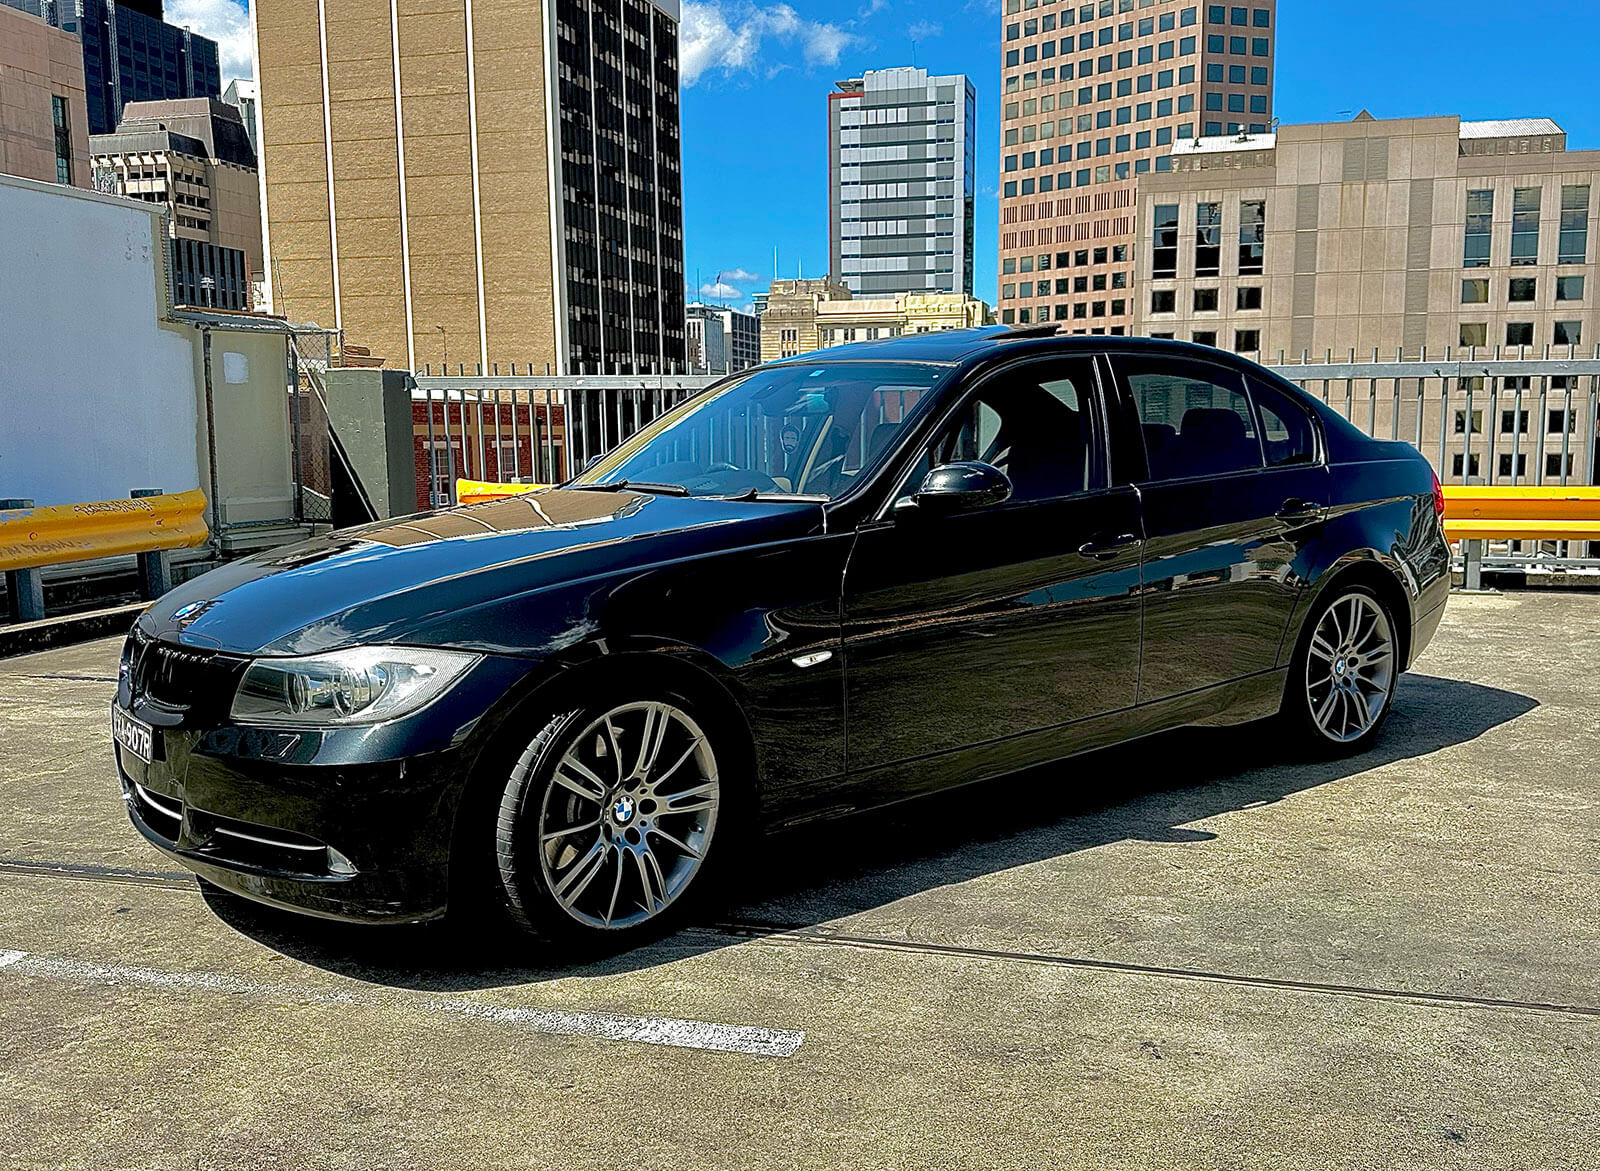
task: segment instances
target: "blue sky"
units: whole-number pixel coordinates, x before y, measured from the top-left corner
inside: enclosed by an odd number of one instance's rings
[[[686,268],[691,291],[723,284],[718,299],[742,305],[772,278],[775,247],[782,276],[822,274],[828,266],[826,96],[835,81],[867,69],[910,64],[971,77],[978,93],[976,294],[995,301],[1000,0],[948,0],[943,5],[897,0],[690,0],[683,5],[682,37]],[[1451,0],[1279,0],[1275,115],[1284,122],[1337,120],[1366,107],[1378,118],[1457,113],[1468,119],[1549,115],[1564,127],[1573,149],[1600,149],[1600,109],[1590,76],[1600,53],[1600,4],[1595,0],[1526,0],[1514,9],[1473,9]],[[166,0],[167,19],[220,39],[224,79],[250,72],[249,27],[241,0]]]
[[[913,63],[909,27],[920,24],[914,63],[935,72],[965,72],[978,92],[976,294],[995,302],[1000,18],[992,0],[934,5],[898,0],[801,0],[770,6],[714,0],[685,4],[683,118],[686,262],[690,286],[712,286],[722,271],[730,302],[741,303],[771,279],[776,245],[781,276],[821,275],[828,265],[826,95],[834,80],[865,70]],[[1526,0],[1514,20],[1441,0],[1279,0],[1275,115],[1284,122],[1339,120],[1365,107],[1379,118],[1458,113],[1466,119],[1549,115],[1565,128],[1573,149],[1600,149],[1600,109],[1590,77],[1600,53],[1600,5],[1594,0]]]

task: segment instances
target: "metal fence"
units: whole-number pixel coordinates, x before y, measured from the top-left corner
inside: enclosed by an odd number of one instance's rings
[[[1441,354],[1345,360],[1279,357],[1269,367],[1326,403],[1368,435],[1411,441],[1429,460],[1444,483],[1539,484],[1596,483],[1600,381],[1600,353],[1553,352],[1548,347],[1541,353],[1447,349]],[[454,504],[456,479],[553,482],[566,478],[681,401],[718,380],[715,376],[661,375],[595,375],[562,377],[525,373],[469,375],[459,366],[455,375],[425,372],[414,379],[415,430],[418,449],[419,507]],[[1481,551],[1486,568],[1600,568],[1600,560],[1585,558],[1580,542],[1507,542]]]
[[[662,375],[558,377],[532,374],[438,375],[426,370],[413,378],[413,425],[417,454],[420,508],[455,504],[457,480],[552,483],[564,480],[672,407],[718,380],[715,376]]]

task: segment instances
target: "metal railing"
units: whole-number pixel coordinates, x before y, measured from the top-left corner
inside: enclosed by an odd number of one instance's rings
[[[1410,441],[1426,456],[1444,483],[1545,484],[1595,483],[1600,443],[1600,351],[1454,349],[1386,359],[1375,352],[1368,358],[1301,355],[1297,362],[1281,352],[1270,368],[1334,408],[1368,435]],[[430,367],[414,378],[416,440],[428,483],[420,487],[419,506],[453,505],[456,480],[554,482],[566,478],[685,398],[719,380],[713,375],[538,375],[512,367],[509,374],[434,373]],[[1520,540],[1478,549],[1485,568],[1600,568],[1600,562],[1583,556],[1582,542]]]
[[[1427,457],[1444,484],[1543,485],[1595,484],[1600,433],[1600,345],[1588,353],[1547,347],[1540,351],[1469,348],[1386,360],[1374,351],[1370,359],[1314,360],[1307,354],[1292,362],[1281,352],[1270,368],[1328,404],[1363,431],[1373,437],[1409,440]],[[1562,540],[1461,541],[1457,563],[1472,577],[1481,568],[1567,572],[1600,570],[1600,559],[1584,555],[1585,542]]]
[[[719,380],[720,376],[660,375],[594,375],[562,377],[516,373],[514,366],[510,374],[434,374],[429,367],[413,378],[413,431],[418,453],[419,506],[437,507],[455,504],[458,478],[492,482],[558,482],[567,478],[684,399]]]

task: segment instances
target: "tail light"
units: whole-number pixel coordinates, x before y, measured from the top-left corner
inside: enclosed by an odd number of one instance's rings
[[[1436,473],[1433,476],[1433,492],[1436,515],[1441,521],[1444,517],[1446,504],[1442,485]]]

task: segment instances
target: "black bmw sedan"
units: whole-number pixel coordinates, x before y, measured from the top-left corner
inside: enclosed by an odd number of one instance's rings
[[[1224,352],[1180,343],[988,329],[897,338],[795,357],[734,376],[659,418],[568,483],[522,496],[367,525],[229,564],[174,590],[142,615],[126,644],[112,722],[120,780],[134,825],[155,847],[220,887],[279,906],[350,920],[419,920],[493,903],[546,937],[626,939],[683,915],[758,834],[991,777],[1177,726],[1275,719],[1314,749],[1357,752],[1379,735],[1397,681],[1438,627],[1450,580],[1440,492],[1428,464],[1410,444],[1371,439],[1273,373]]]

